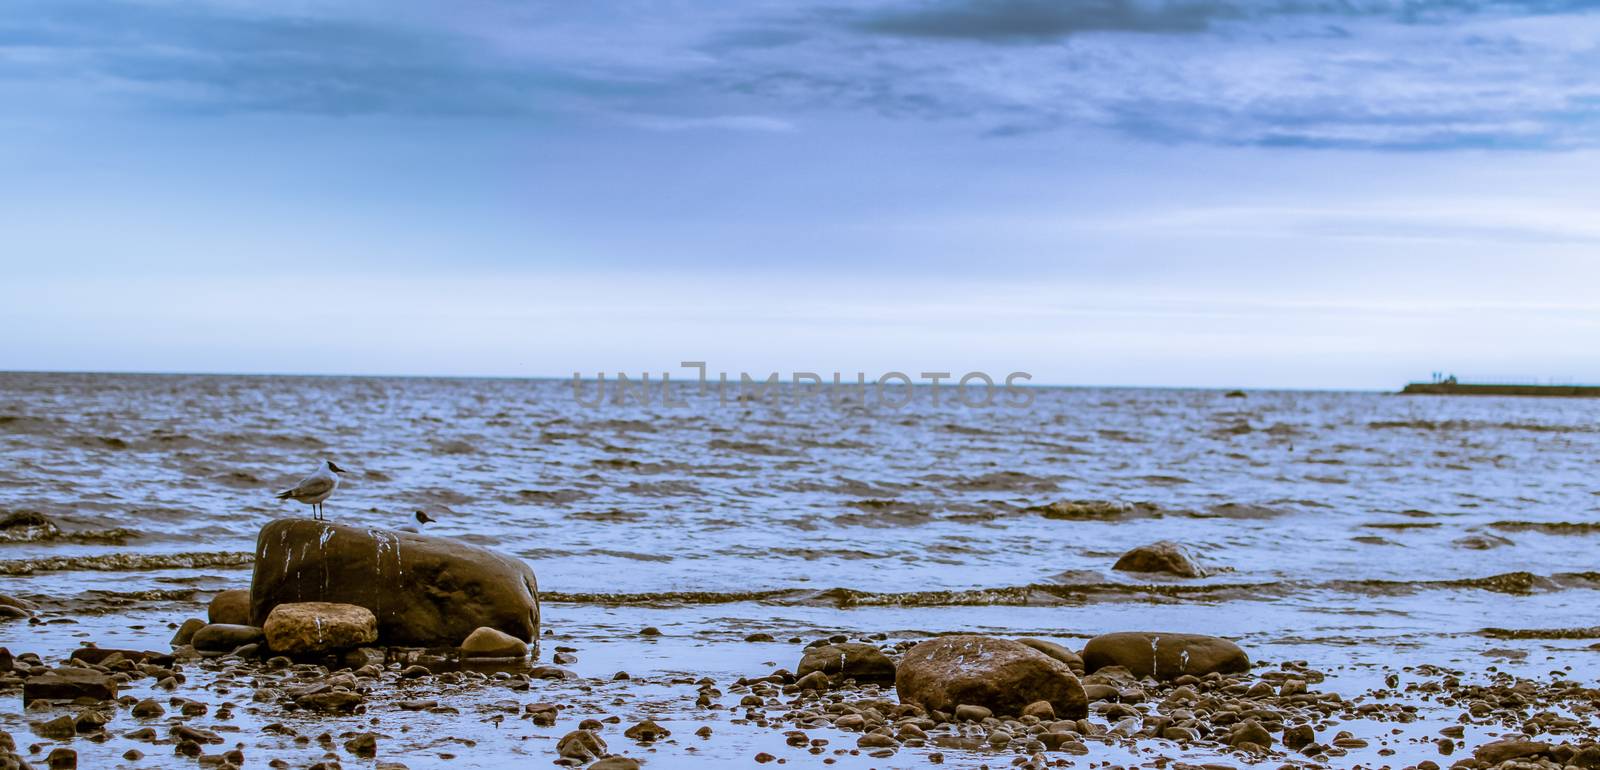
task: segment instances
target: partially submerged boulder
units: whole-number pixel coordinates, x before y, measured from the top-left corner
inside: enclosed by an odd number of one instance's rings
[[[881,650],[870,644],[845,642],[816,646],[805,651],[795,673],[798,678],[817,671],[836,679],[854,679],[861,683],[894,683],[896,675],[896,665]]]
[[[1113,570],[1142,573],[1157,573],[1189,578],[1202,578],[1209,574],[1187,547],[1173,541],[1160,541],[1137,547],[1123,554],[1113,566]]]
[[[1081,719],[1087,716],[1087,705],[1082,685],[1067,665],[1019,642],[975,635],[956,635],[927,640],[909,649],[899,663],[895,684],[901,702],[913,703],[931,711],[953,712],[960,705],[981,706],[1001,715],[1020,715],[1031,703],[1048,701],[1059,719]]]
[[[1247,654],[1235,643],[1222,638],[1202,635],[1152,632],[1119,632],[1096,637],[1087,642],[1082,655],[1086,671],[1091,673],[1108,666],[1122,666],[1137,677],[1152,677],[1158,680],[1170,680],[1185,675],[1204,676],[1210,673],[1239,673],[1248,671],[1251,665]]]
[[[316,654],[350,649],[377,641],[378,635],[376,618],[370,610],[356,605],[321,602],[282,603],[271,610],[263,627],[268,645],[274,652],[292,655]]]
[[[384,644],[453,647],[479,627],[493,628],[525,641],[536,639],[540,625],[536,576],[524,562],[510,556],[449,538],[343,525],[306,519],[282,519],[267,524],[259,533],[251,592],[252,619],[263,623],[276,605],[295,602],[333,602],[364,607],[375,615],[379,637]]]
[[[480,627],[472,632],[461,644],[460,652],[463,657],[472,658],[522,658],[528,654],[528,645],[519,639],[496,629],[485,627]]]

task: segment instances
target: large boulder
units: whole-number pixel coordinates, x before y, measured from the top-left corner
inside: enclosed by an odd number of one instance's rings
[[[1170,541],[1160,541],[1137,547],[1123,554],[1113,566],[1113,570],[1141,573],[1158,573],[1189,578],[1200,578],[1208,576],[1208,572],[1198,561],[1186,546]]]
[[[896,675],[896,665],[880,650],[871,644],[846,642],[813,647],[805,651],[796,671],[796,677],[803,677],[812,672],[819,671],[836,679],[852,678],[861,683],[894,683]]]
[[[958,705],[982,706],[1000,715],[1020,715],[1031,703],[1048,701],[1059,719],[1079,719],[1087,717],[1087,704],[1082,685],[1066,664],[1017,641],[972,635],[945,636],[923,642],[909,649],[899,663],[895,683],[899,700],[931,710],[953,712]]]
[[[268,645],[274,652],[296,655],[323,653],[349,649],[376,642],[378,637],[376,618],[370,610],[356,605],[320,602],[278,604],[269,614],[263,627]]]
[[[307,519],[282,519],[269,523],[259,532],[251,591],[251,616],[260,624],[279,603],[328,602],[363,606],[375,615],[380,640],[387,645],[455,646],[480,626],[494,628],[527,642],[536,639],[540,625],[536,577],[529,567],[516,558],[449,538],[350,526]]]
[[[1153,632],[1119,632],[1095,637],[1088,642],[1082,654],[1086,671],[1092,673],[1107,666],[1121,666],[1137,677],[1152,677],[1158,680],[1170,680],[1188,674],[1203,676],[1212,672],[1237,673],[1248,671],[1251,665],[1248,656],[1239,646],[1226,639],[1203,635]]]

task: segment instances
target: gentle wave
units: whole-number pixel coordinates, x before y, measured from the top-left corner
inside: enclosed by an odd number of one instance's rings
[[[1504,531],[1518,532],[1523,531],[1531,531],[1555,535],[1586,535],[1600,533],[1600,523],[1594,522],[1537,522],[1515,521],[1496,521],[1487,526]]]
[[[131,554],[123,553],[86,556],[48,557],[28,559],[0,560],[0,575],[11,576],[27,575],[43,572],[82,571],[137,571],[213,567],[239,567],[253,565],[254,558],[251,552],[193,552],[165,554]]]
[[[1529,640],[1595,639],[1600,638],[1600,626],[1581,628],[1529,629],[1510,629],[1490,627],[1481,630],[1480,634],[1488,637],[1500,639]]]
[[[1476,578],[1415,581],[1373,580],[1345,580],[1324,582],[1276,581],[1242,583],[1158,584],[1101,582],[1089,583],[1039,583],[1016,586],[905,592],[879,592],[840,587],[823,590],[793,588],[735,592],[677,591],[634,593],[544,592],[541,598],[553,602],[597,604],[715,604],[756,601],[799,605],[828,605],[840,607],[1043,606],[1080,603],[1097,599],[1134,598],[1143,601],[1161,597],[1169,600],[1222,601],[1272,599],[1317,592],[1396,595],[1441,590],[1477,590],[1514,595],[1574,589],[1600,589],[1600,572],[1560,573],[1544,577],[1523,571]]]

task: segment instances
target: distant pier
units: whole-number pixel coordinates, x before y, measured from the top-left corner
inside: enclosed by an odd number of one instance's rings
[[[1600,397],[1600,386],[1590,385],[1560,385],[1461,383],[1452,379],[1434,382],[1415,382],[1407,384],[1401,394],[1438,395],[1511,396],[1574,397]]]

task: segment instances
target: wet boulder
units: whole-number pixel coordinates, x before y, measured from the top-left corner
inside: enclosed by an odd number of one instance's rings
[[[918,644],[907,651],[899,664],[895,682],[899,699],[931,711],[954,712],[959,705],[982,706],[1000,715],[1015,716],[1037,701],[1048,702],[1059,719],[1082,719],[1088,714],[1083,687],[1068,665],[1024,644],[1010,640],[971,635],[938,637]]]
[[[370,610],[356,605],[321,602],[280,603],[270,611],[263,628],[268,645],[274,652],[292,655],[316,654],[350,649],[375,642],[378,636],[376,618]]]
[[[896,675],[896,665],[880,650],[872,644],[844,642],[817,646],[806,650],[796,670],[796,677],[804,677],[813,672],[821,672],[836,680],[853,679],[860,683],[894,683]]]
[[[1137,547],[1123,554],[1112,568],[1119,571],[1141,573],[1157,573],[1188,578],[1205,578],[1209,573],[1199,562],[1187,546],[1170,541],[1159,541],[1146,545]]]
[[[1184,675],[1204,676],[1210,673],[1241,673],[1249,670],[1250,662],[1246,653],[1231,641],[1217,637],[1191,634],[1147,632],[1119,632],[1096,637],[1087,642],[1082,655],[1086,671],[1092,673],[1104,667],[1117,666],[1125,668],[1137,678],[1152,677],[1158,680],[1172,680]]]
[[[249,590],[234,589],[220,592],[213,597],[208,606],[208,622],[213,623],[243,625],[252,625]]]
[[[343,525],[306,519],[282,519],[269,523],[259,532],[251,591],[252,619],[263,623],[274,608],[283,603],[328,602],[362,606],[375,615],[380,641],[389,645],[455,646],[480,626],[493,628],[526,642],[537,638],[539,624],[537,581],[530,567],[513,557],[449,538]]]

